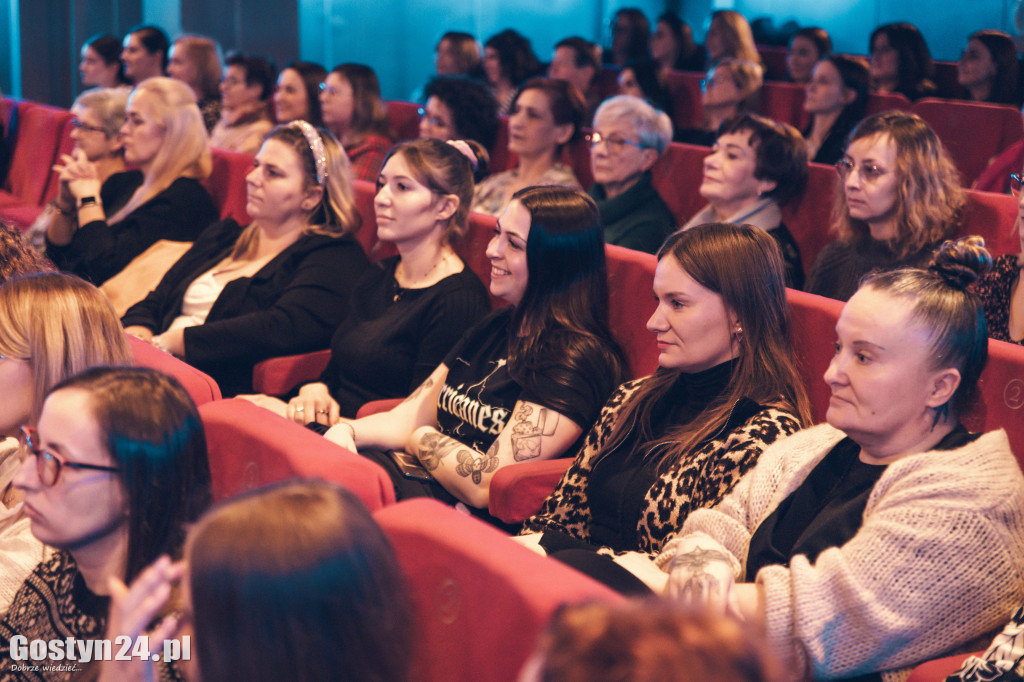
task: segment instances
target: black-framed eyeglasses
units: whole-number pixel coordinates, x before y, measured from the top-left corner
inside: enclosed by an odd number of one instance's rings
[[[90,125],[83,122],[77,117],[74,117],[71,122],[73,127],[89,132],[96,132],[106,134],[106,130],[103,128]]]
[[[868,184],[872,184],[891,171],[885,170],[874,164],[865,163],[860,166],[859,174],[862,180]],[[841,178],[845,181],[857,165],[849,159],[840,159],[835,165],[837,171]]]
[[[1011,192],[1015,197],[1019,197],[1022,187],[1024,187],[1024,178],[1019,174],[1013,173],[1009,175],[1010,181],[1010,188]]]
[[[633,146],[641,150],[647,148],[642,143],[615,135],[605,136],[600,133],[595,131],[587,135],[585,139],[592,149],[602,143],[606,144],[609,150],[616,152],[620,152],[627,146]]]
[[[37,474],[42,485],[50,487],[56,484],[64,467],[76,469],[94,470],[115,473],[119,471],[118,467],[105,466],[68,461],[63,457],[49,450],[39,447],[38,433],[34,427],[21,426],[19,440],[22,448],[21,455],[24,459],[29,453],[36,457]]]

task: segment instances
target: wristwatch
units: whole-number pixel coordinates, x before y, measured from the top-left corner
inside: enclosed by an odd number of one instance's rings
[[[79,199],[78,209],[80,210],[85,207],[98,205],[98,200],[96,196],[87,196]]]

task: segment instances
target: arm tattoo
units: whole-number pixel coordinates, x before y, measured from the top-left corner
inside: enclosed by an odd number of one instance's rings
[[[435,432],[427,432],[421,438],[419,444],[418,458],[425,468],[429,471],[433,471],[437,469],[440,464],[440,460],[444,455],[448,454],[444,447],[445,436]]]
[[[692,572],[685,585],[696,592],[703,582],[705,587],[709,592],[720,591],[722,587],[720,582],[716,577],[705,570],[711,562],[720,561],[730,563],[730,558],[722,551],[697,548],[685,554],[678,554],[674,557],[672,565],[673,570],[678,566],[691,570]]]
[[[434,384],[434,380],[429,376],[425,381],[418,386],[405,400],[410,400],[414,399],[428,389]]]
[[[546,408],[538,408],[537,415],[533,417],[534,407],[522,402],[512,415],[514,421],[511,440],[514,460],[518,462],[537,458],[541,456],[541,436],[552,436],[559,421],[559,413],[550,411]]]
[[[465,448],[459,451],[457,455],[458,464],[456,468],[456,473],[463,477],[471,477],[474,484],[481,484],[483,473],[490,473],[498,469],[499,459],[497,453],[497,439],[485,454],[481,455]]]

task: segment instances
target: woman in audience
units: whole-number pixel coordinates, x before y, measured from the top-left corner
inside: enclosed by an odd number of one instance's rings
[[[477,78],[482,76],[480,53],[480,47],[475,37],[469,33],[454,31],[450,31],[443,34],[437,45],[435,52],[435,71],[438,76],[465,76]]]
[[[283,124],[296,120],[304,120],[315,127],[323,127],[323,122],[319,97],[320,85],[327,76],[327,71],[320,65],[312,62],[296,61],[288,65],[280,72],[273,96],[273,101],[276,123]]]
[[[194,240],[202,229],[218,218],[218,211],[208,193],[199,182],[210,174],[212,163],[206,132],[192,91],[182,82],[162,77],[149,79],[135,89],[128,101],[126,124],[120,129],[125,161],[137,167],[138,171],[114,175],[102,184],[97,165],[89,161],[84,150],[79,149],[57,169],[74,201],[64,206],[67,194],[62,194],[54,205],[61,213],[51,221],[46,236],[48,257],[58,266],[98,285],[118,273],[137,256],[161,239],[186,242]]]
[[[541,66],[529,40],[511,28],[494,35],[485,42],[483,68],[485,76],[499,105],[499,115],[511,115],[520,86],[527,80],[541,73]]]
[[[274,127],[270,106],[275,80],[274,67],[262,57],[235,53],[227,56],[224,76],[220,83],[221,107],[220,119],[209,134],[211,146],[254,155],[259,149],[266,135]]]
[[[18,634],[32,641],[92,640],[103,638],[112,579],[131,581],[161,555],[179,556],[187,525],[197,520],[210,501],[210,477],[202,422],[189,396],[175,380],[147,368],[92,368],[56,385],[46,396],[36,426],[22,429],[24,460],[15,478],[15,485],[24,495],[25,508],[34,536],[57,551],[30,573],[0,624],[0,664],[6,672],[18,664],[11,638]],[[78,661],[62,671],[26,672],[18,677],[31,680],[69,680],[93,672],[91,664]]]
[[[1020,275],[1024,265],[1024,230],[1021,226],[1024,221],[1024,194],[1021,190],[1021,176],[1014,173],[1011,177],[1011,186],[1018,201],[1018,214],[1014,227],[1020,237],[1021,251],[1016,254],[1006,254],[996,257],[991,271],[982,275],[974,288],[984,308],[989,337],[1003,341],[1024,345],[1024,287],[1020,286]]]
[[[376,208],[378,239],[394,244],[400,255],[383,261],[380,268],[372,268],[354,290],[351,310],[331,339],[331,360],[318,381],[304,385],[290,403],[266,396],[246,396],[252,401],[302,424],[314,423],[328,428],[342,418],[354,418],[359,408],[368,401],[407,396],[426,380],[468,328],[480,320],[489,310],[488,296],[479,280],[451,248],[466,231],[473,185],[471,162],[459,149],[465,142],[448,144],[431,138],[398,145],[388,156],[377,182]]]
[[[844,308],[836,326],[836,353],[824,377],[832,392],[825,423],[801,432],[766,450],[754,468],[716,508],[695,510],[683,524],[683,535],[666,546],[658,562],[668,574],[668,592],[683,600],[730,610],[765,628],[770,644],[795,678],[836,679],[886,672],[885,678],[905,679],[907,666],[954,651],[1003,623],[1024,596],[1024,553],[1024,479],[1003,430],[971,435],[959,421],[972,406],[988,349],[981,306],[966,288],[991,261],[982,247],[949,241],[926,270],[906,268],[869,275]]]
[[[123,48],[120,58],[124,66],[124,74],[136,87],[146,79],[164,76],[168,61],[169,39],[162,29],[153,25],[138,25],[129,29],[123,40]]]
[[[509,137],[508,150],[517,156],[519,164],[516,168],[490,176],[477,186],[471,210],[497,216],[505,210],[515,192],[530,186],[551,185],[579,188],[580,185],[571,168],[559,161],[562,148],[579,136],[585,112],[585,102],[581,93],[565,81],[543,78],[534,78],[525,83],[515,96],[509,121]]]
[[[163,558],[143,572],[128,589],[120,582],[114,590],[107,632],[110,639],[150,634],[150,645],[156,652],[164,638],[173,634],[178,624],[171,618],[147,634],[149,622],[167,608],[168,598],[179,580],[184,581],[185,611],[194,625],[193,654],[197,676],[205,680],[243,679],[248,682],[337,679],[341,672],[345,678],[371,682],[403,682],[409,677],[413,639],[411,607],[396,555],[380,527],[353,493],[323,481],[289,482],[242,494],[213,508],[189,531],[182,565]],[[154,679],[146,661],[104,662],[101,682],[139,682]]]
[[[115,36],[108,34],[99,34],[91,37],[83,44],[80,55],[79,70],[82,86],[106,88],[128,87],[129,83],[124,74],[123,65],[120,59],[122,44]]]
[[[619,94],[632,96],[645,100],[659,110],[667,112],[672,111],[672,100],[664,73],[660,69],[656,62],[649,59],[628,62],[620,71],[617,80]]]
[[[75,155],[92,163],[100,186],[100,195],[105,205],[112,206],[118,199],[113,195],[124,178],[118,177],[108,185],[106,180],[128,170],[124,158],[124,142],[120,131],[125,122],[128,91],[124,88],[97,88],[83,92],[75,101],[71,108],[74,118],[70,135],[75,144],[71,155],[63,157],[62,162],[66,164],[74,163]],[[54,221],[69,222],[75,212],[76,200],[70,189],[68,180],[61,179],[58,195],[48,204],[29,230],[29,238],[34,246],[41,252],[46,248],[45,237]]]
[[[207,130],[211,130],[220,118],[220,99],[219,85],[222,74],[222,61],[220,47],[217,42],[207,37],[195,35],[185,35],[177,39],[170,48],[167,75],[183,82],[191,88],[195,96]]]
[[[474,140],[488,150],[493,150],[499,129],[498,104],[489,88],[480,81],[463,77],[438,76],[429,81],[424,91],[426,102],[422,111],[418,134],[422,138],[435,138],[443,140]]]
[[[1018,64],[1016,47],[1012,38],[1004,32],[993,30],[982,30],[974,33],[969,37],[966,49],[962,53],[958,62],[958,82],[966,91],[965,98],[976,101],[1011,105],[1016,107],[1020,105],[1020,84],[1018,78]]]
[[[709,69],[702,83],[702,99],[704,120],[701,128],[679,130],[676,134],[676,141],[707,146],[713,144],[722,123],[739,115],[756,112],[763,80],[763,68],[758,64],[751,61],[724,58]]]
[[[830,36],[824,29],[817,27],[806,27],[798,30],[790,40],[786,58],[787,72],[791,81],[796,83],[805,85],[811,82],[813,69],[819,62],[829,56],[832,51],[832,46]]]
[[[752,31],[748,22],[741,14],[732,10],[715,10],[711,16],[711,22],[705,37],[705,45],[708,55],[709,64],[713,66],[723,59],[727,58],[750,61],[760,66],[762,62],[754,40]]]
[[[933,81],[934,65],[924,38],[916,27],[908,23],[902,22],[879,26],[870,37],[871,73],[873,89],[881,93],[900,93],[913,100],[934,95],[938,91]]]
[[[350,160],[353,178],[375,182],[385,156],[394,144],[390,136],[387,110],[381,98],[379,82],[373,69],[362,64],[346,63],[337,66],[328,74],[320,87],[321,91],[319,97],[324,125],[341,144]]]
[[[852,132],[844,157],[836,164],[843,190],[837,194],[832,229],[838,239],[821,250],[808,276],[807,291],[845,301],[856,291],[862,276],[873,270],[886,270],[927,264],[936,248],[957,230],[966,201],[957,171],[938,137],[920,117],[907,112],[891,111],[872,116],[861,122]]]
[[[314,351],[328,346],[330,336],[347,313],[350,293],[370,266],[360,244],[351,236],[359,226],[359,217],[354,205],[349,164],[343,151],[331,135],[300,120],[273,129],[255,159],[254,168],[246,177],[248,193],[247,211],[254,221],[245,229],[229,218],[210,226],[149,294],[122,317],[126,330],[212,375],[225,396],[252,392],[252,366],[265,358]]]
[[[45,555],[43,547],[32,535],[22,502],[22,495],[12,484],[19,464],[17,439],[21,426],[37,424],[45,395],[57,384],[90,367],[99,366],[125,366],[131,364],[132,356],[128,343],[110,303],[96,288],[73,276],[54,273],[41,274],[45,267],[35,254],[25,248],[17,235],[4,228],[0,233],[0,277],[4,282],[0,290],[0,382],[6,394],[0,413],[0,613],[5,613],[22,582]]]
[[[781,206],[802,194],[807,176],[807,160],[806,143],[794,127],[762,117],[748,114],[727,121],[721,126],[712,151],[703,161],[704,172],[699,192],[709,203],[683,226],[684,231],[706,223],[717,222],[752,225],[766,231],[777,243],[783,258],[786,286],[798,289],[803,287],[804,275],[798,247],[792,235],[782,222]]]
[[[650,39],[650,54],[662,73],[670,71],[704,71],[706,53],[695,43],[691,27],[674,12],[668,10],[658,17],[655,30]]]
[[[492,266],[490,292],[511,304],[493,313],[467,332],[425,382],[402,403],[390,411],[354,420],[342,420],[327,432],[328,439],[372,458],[388,470],[400,498],[427,495],[453,504],[460,500],[481,513],[488,507],[490,478],[498,468],[522,461],[551,459],[576,450],[585,428],[592,423],[605,399],[626,371],[621,354],[607,326],[607,278],[601,227],[596,206],[584,193],[561,187],[532,187],[517,192],[498,224],[487,251]],[[404,451],[405,458],[393,461],[387,450]],[[408,461],[421,466],[409,470]]]
[[[622,66],[631,61],[641,60],[650,58],[650,28],[648,19],[640,9],[632,7],[618,9],[612,19],[610,27],[612,40],[608,49],[604,51],[604,62],[611,65]]]
[[[811,122],[804,133],[807,142],[809,154],[815,163],[834,164],[842,158],[846,141],[850,133],[866,114],[870,82],[869,66],[863,58],[844,55],[829,55],[814,66],[813,75],[807,86],[804,108],[811,116]]]
[[[657,251],[668,234],[676,228],[676,221],[669,208],[652,185],[651,169],[671,141],[672,126],[668,115],[638,98],[624,95],[607,99],[597,110],[594,121],[594,133],[589,137],[591,165],[595,183],[590,192],[599,209],[606,243],[653,253]]]
[[[792,350],[781,260],[776,245],[764,232],[753,227],[716,223],[672,234],[659,252],[653,287],[659,305],[646,326],[659,340],[658,371],[649,377],[623,385],[608,402],[578,457],[536,515],[526,522],[520,542],[539,548],[623,592],[648,592],[641,577],[653,568],[652,560],[692,510],[716,504],[756,462],[765,446],[809,423],[809,405]],[[625,554],[623,565],[593,552],[602,547]],[[633,563],[639,564],[639,579],[629,572]]]

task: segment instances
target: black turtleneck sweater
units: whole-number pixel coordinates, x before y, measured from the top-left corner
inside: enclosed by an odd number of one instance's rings
[[[646,442],[639,442],[639,435],[635,429],[621,444],[594,463],[587,488],[587,494],[592,520],[590,532],[592,544],[610,547],[618,551],[633,549],[638,545],[637,531],[647,492],[658,478],[659,449]],[[731,377],[735,362],[731,360],[696,374],[680,373],[668,391],[655,405],[651,415],[651,432],[657,440],[672,428],[689,424],[723,393]]]

